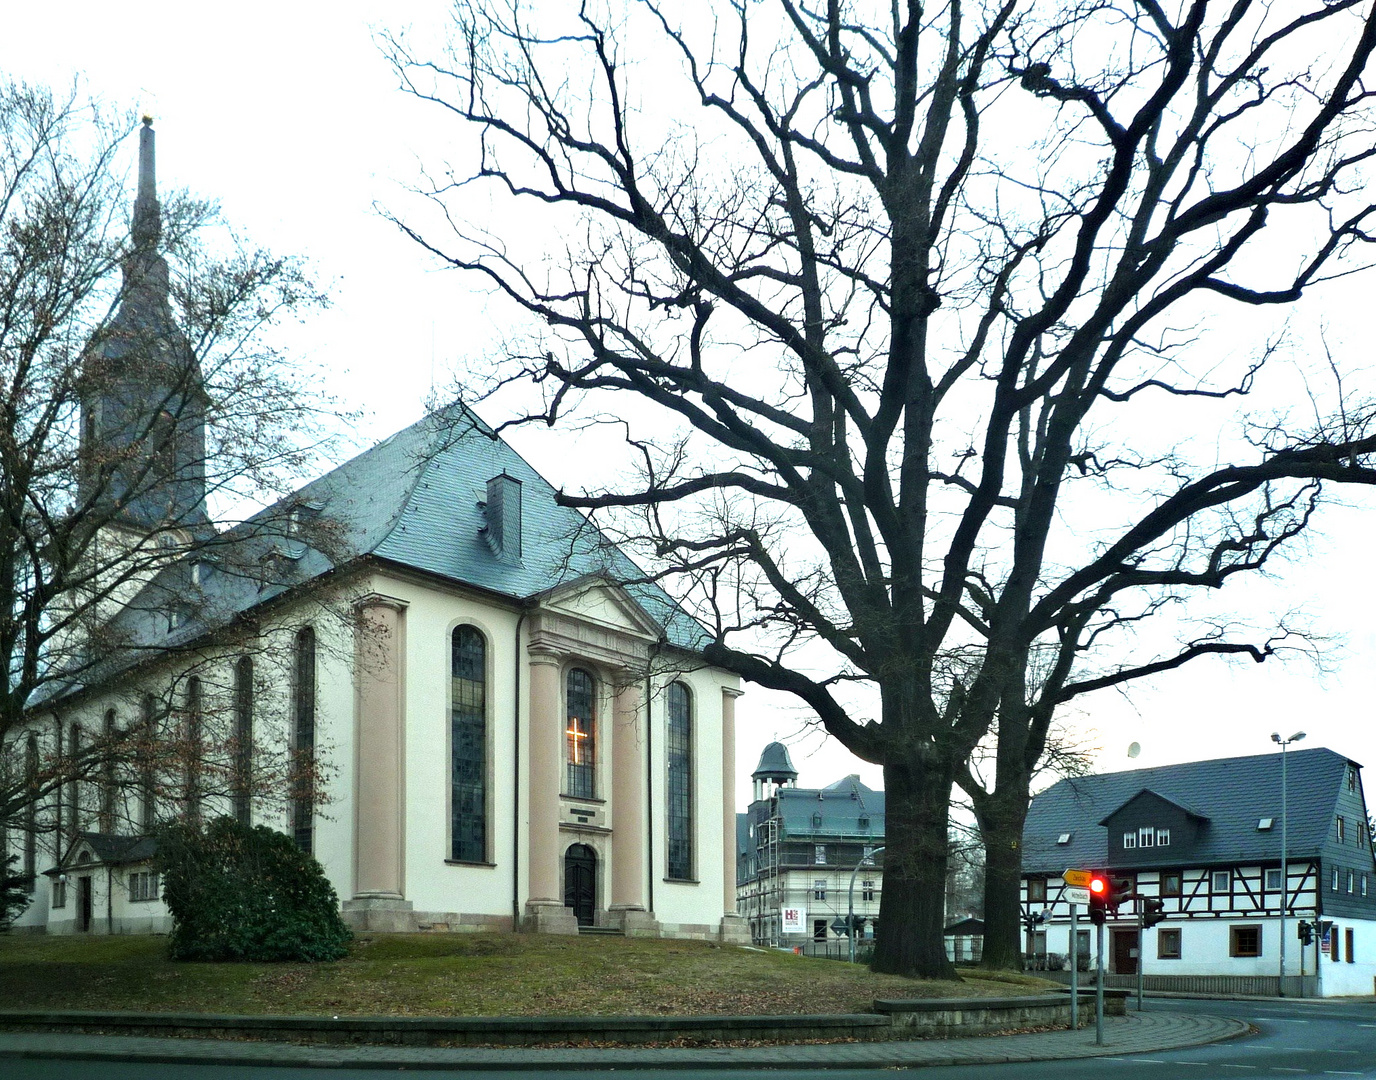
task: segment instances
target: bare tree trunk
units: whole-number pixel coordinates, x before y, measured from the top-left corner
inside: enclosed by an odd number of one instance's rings
[[[907,761],[884,765],[886,842],[878,937],[872,967],[874,971],[932,978],[955,978],[954,967],[946,956],[943,933],[949,806],[953,770],[943,763]]]
[[[1020,793],[1001,791],[978,818],[986,849],[984,927],[981,967],[995,969],[1021,969],[1021,903],[1020,886],[1022,859],[1022,834],[1026,813],[1027,793],[1025,789]]]

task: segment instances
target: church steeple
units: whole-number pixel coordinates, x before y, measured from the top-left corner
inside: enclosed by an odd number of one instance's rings
[[[81,494],[111,508],[125,524],[148,530],[167,527],[194,528],[205,525],[205,393],[200,365],[172,313],[168,265],[160,250],[161,214],[156,188],[155,136],[151,118],[145,116],[139,132],[138,186],[133,211],[130,248],[122,263],[122,284],[117,312],[91,340],[82,366]]]

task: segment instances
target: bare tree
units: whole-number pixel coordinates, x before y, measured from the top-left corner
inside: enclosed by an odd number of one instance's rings
[[[475,389],[508,390],[523,420],[623,423],[636,476],[562,497],[632,543],[716,632],[708,660],[805,701],[842,745],[885,769],[888,848],[877,969],[934,976],[950,974],[940,935],[950,794],[976,745],[997,727],[995,784],[978,795],[987,840],[986,963],[1016,965],[1018,852],[1030,781],[1058,706],[1208,656],[1270,657],[1282,641],[1195,623],[1175,601],[1264,567],[1311,522],[1324,482],[1372,483],[1376,437],[1368,404],[1348,396],[1284,414],[1258,393],[1270,376],[1292,395],[1286,352],[1265,337],[1266,312],[1359,265],[1373,211],[1360,180],[1373,151],[1367,72],[1376,30],[1367,0],[1002,2],[724,1],[688,12],[652,1],[569,5],[460,0],[447,55],[418,55],[401,36],[386,43],[405,89],[437,107],[463,141],[398,224],[429,251],[534,317],[533,343],[513,349]],[[1229,308],[1250,313],[1226,351],[1209,337],[1210,316]]]
[[[282,547],[305,542],[302,508],[276,499],[312,461],[324,437],[330,401],[306,389],[303,371],[286,363],[269,343],[273,326],[324,301],[299,263],[241,243],[211,205],[179,193],[157,198],[149,119],[138,129],[138,188],[131,190],[125,156],[135,127],[72,92],[63,98],[36,87],[0,80],[0,518],[0,652],[8,673],[0,704],[0,820],[11,842],[51,827],[69,804],[68,827],[83,819],[109,826],[117,813],[116,789],[146,792],[163,806],[195,804],[221,790],[240,795],[248,776],[280,789],[293,764],[265,758],[249,769],[224,674],[207,659],[226,649],[259,655],[259,681],[282,650],[256,627],[229,623],[239,605],[229,581],[256,592],[287,585],[295,569]],[[111,698],[106,720],[74,719],[94,688],[123,686],[128,701]],[[312,522],[311,543],[328,547],[326,523]]]

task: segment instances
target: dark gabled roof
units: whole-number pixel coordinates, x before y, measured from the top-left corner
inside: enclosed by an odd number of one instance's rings
[[[97,862],[107,865],[122,865],[142,862],[152,859],[157,850],[156,840],[150,836],[125,836],[95,832],[79,832],[64,857],[57,865],[44,873],[48,876],[55,876],[74,863],[75,858],[83,848],[89,848]]]
[[[685,612],[579,512],[556,504],[556,490],[472,411],[457,403],[423,418],[305,486],[191,558],[215,559],[214,550],[239,545],[234,561],[241,567],[272,557],[287,570],[267,586],[250,574],[212,571],[201,588],[203,606],[181,627],[169,630],[166,615],[169,601],[188,594],[189,567],[179,564],[164,571],[127,605],[115,622],[139,652],[187,645],[230,619],[366,556],[522,602],[574,580],[600,578],[619,585],[663,632],[669,644],[696,652],[711,641],[704,628]],[[505,474],[521,483],[522,555],[519,559],[501,557],[483,538],[488,479]],[[330,554],[283,533],[289,507],[305,506],[333,527]],[[125,654],[85,680],[94,684],[113,676],[137,658]],[[68,684],[58,695],[82,689]]]
[[[1063,779],[1033,798],[1023,830],[1023,872],[1057,874],[1068,868],[1107,867],[1107,831],[1100,823],[1145,789],[1208,820],[1187,852],[1190,863],[1199,865],[1280,860],[1281,754],[1220,759]],[[1324,747],[1288,752],[1288,850],[1291,858],[1316,858],[1331,826],[1346,767],[1357,763]],[[1266,817],[1275,818],[1277,828],[1258,831],[1258,820]],[[1072,834],[1069,844],[1056,844],[1059,834]]]
[[[1176,807],[1186,814],[1202,822],[1208,821],[1208,817],[1177,800],[1170,798],[1148,788],[1143,788],[1126,800],[1120,806],[1115,808],[1097,824],[1107,826],[1110,819],[1129,803],[1134,801],[1144,795],[1151,796]]]
[[[953,936],[983,936],[984,930],[984,920],[970,917],[952,923],[944,927],[943,934]]]

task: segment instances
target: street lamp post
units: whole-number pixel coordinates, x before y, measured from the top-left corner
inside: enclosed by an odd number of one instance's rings
[[[863,856],[853,869],[849,884],[848,898],[847,934],[849,942],[849,960],[853,964],[855,960],[855,929],[853,896],[856,877],[861,866],[873,865],[873,857],[885,850],[884,846],[879,846]]]
[[[1286,748],[1290,744],[1304,739],[1306,733],[1300,730],[1285,740],[1275,731],[1270,738],[1281,747],[1282,766],[1281,851],[1281,902],[1279,924],[1279,964],[1278,997],[1284,997],[1285,956],[1286,948],[1286,918],[1289,901],[1288,874],[1288,793],[1286,759]]]

